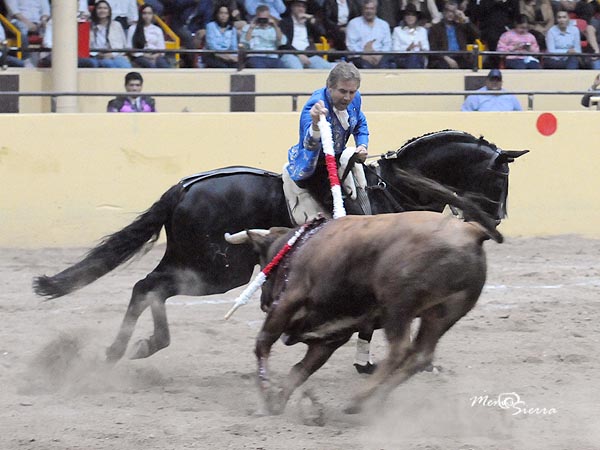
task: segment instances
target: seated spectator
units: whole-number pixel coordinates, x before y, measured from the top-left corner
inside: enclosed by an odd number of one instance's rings
[[[429,43],[427,31],[425,28],[417,25],[419,16],[418,12],[413,4],[409,3],[404,11],[403,21],[404,25],[395,27],[392,36],[392,50],[405,52],[409,51],[415,53],[407,56],[396,56],[396,64],[398,68],[414,69],[417,68],[425,68],[427,58],[417,53],[421,51],[429,51]]]
[[[42,45],[46,48],[52,49],[53,45],[52,20],[51,18],[47,23]],[[98,64],[96,60],[92,58],[84,58],[78,57],[77,65],[81,68],[97,68]],[[52,63],[52,56],[51,52],[49,53],[42,53],[38,66],[44,68],[51,67]]]
[[[467,44],[475,41],[478,37],[478,30],[469,20],[462,11],[458,9],[458,5],[455,2],[449,1],[444,5],[443,14],[443,20],[439,23],[432,26],[429,31],[429,36],[430,50],[435,51],[465,51]],[[429,58],[429,68],[444,69],[468,68],[472,65],[470,57],[464,57],[459,55],[445,56],[434,55]]]
[[[600,53],[597,35],[598,28],[600,25],[600,19],[595,17],[599,11],[600,7],[596,1],[590,0],[581,0],[576,3],[574,11],[577,20],[585,22],[585,26],[581,27],[571,19],[572,24],[577,26],[583,36],[582,40],[586,40],[588,45],[581,49],[586,53]],[[588,58],[586,57],[583,61],[584,68],[590,67],[593,69],[600,69],[600,62],[597,57]]]
[[[277,50],[280,45],[285,45],[287,41],[276,21],[271,17],[268,5],[261,5],[256,8],[256,15],[253,20],[242,29],[241,43],[249,50]],[[281,59],[275,54],[250,54],[245,62],[247,66],[253,68],[282,68]]]
[[[540,51],[546,51],[545,36],[549,29],[554,25],[555,21],[553,9],[550,0],[520,0],[520,12],[527,17],[530,27],[529,31],[536,37]]]
[[[557,13],[557,24],[551,27],[546,36],[546,42],[548,53],[563,53],[568,56],[544,57],[544,67],[551,69],[579,69],[579,62],[577,54],[581,52],[581,41],[579,29],[575,25],[571,25],[567,11],[562,10]]]
[[[105,0],[99,0],[96,3],[91,15],[90,42],[90,47],[97,49],[122,49],[126,48],[126,38],[122,26],[117,22],[112,21],[110,4]],[[130,68],[131,64],[128,58],[121,53],[109,52],[96,53],[91,53],[91,57],[96,61],[99,67],[106,68]]]
[[[130,27],[128,33],[128,47],[134,49],[148,49],[165,50],[165,43],[163,30],[153,23],[154,19],[154,12],[152,8],[149,4],[145,4],[140,7],[138,20],[135,26]],[[138,67],[149,68],[170,68],[171,66],[167,60],[164,53],[141,53],[137,52],[132,54],[133,63]]]
[[[490,51],[497,51],[497,43],[500,37],[506,30],[510,28],[517,19],[519,14],[519,0],[481,0],[479,3],[479,22],[478,24],[481,36],[481,39]],[[495,65],[499,64],[499,57],[490,57],[490,64]]]
[[[575,14],[580,18],[586,21],[587,24],[592,26],[597,34],[600,29],[600,4],[595,0],[579,0],[575,7]]]
[[[137,72],[129,72],[125,77],[125,88],[128,95],[123,96],[119,96],[109,101],[107,107],[107,112],[156,112],[155,105],[155,101],[152,97],[140,95],[143,85],[143,78],[141,74]]]
[[[233,25],[233,18],[229,6],[221,4],[215,7],[214,20],[208,23],[206,27],[206,44],[205,48],[209,50],[224,50],[237,51],[238,43],[237,32]],[[204,61],[207,67],[212,68],[236,68],[238,59],[237,54],[212,53],[203,55]]]
[[[19,30],[22,36],[23,60],[25,67],[33,67],[34,64],[31,62],[29,53],[27,52],[29,35],[38,35],[43,36],[47,22],[50,18],[50,6],[48,0],[6,0],[5,2],[10,20]]]
[[[136,0],[108,0],[111,7],[111,17],[112,21],[115,21],[120,24],[123,28],[124,33],[127,33],[129,27],[137,22],[138,18],[138,8]]]
[[[351,20],[348,24],[346,32],[346,46],[349,51],[358,52],[376,52],[380,51],[387,52],[391,51],[391,35],[390,28],[387,22],[376,16],[377,6],[377,0],[364,0],[362,8],[362,15]],[[373,68],[395,68],[395,63],[392,56],[379,54],[380,55],[365,55],[355,56],[349,59],[358,68],[368,69]]]
[[[9,67],[25,67],[24,62],[20,59],[14,56],[10,55],[4,55],[0,50],[0,60],[3,60],[5,65]],[[0,42],[4,42],[6,39],[6,34],[3,26],[0,24]]]
[[[342,51],[346,50],[346,30],[348,22],[361,15],[361,9],[359,0],[325,0],[323,7],[324,24],[326,36],[331,45],[334,49]]]
[[[443,17],[437,5],[435,0],[400,0],[400,5],[402,16],[411,4],[419,14],[419,25],[429,28],[432,25],[440,22]]]
[[[590,92],[586,94],[582,97],[581,102],[582,106],[586,107],[590,107],[590,103],[591,97],[598,96],[600,96],[599,85],[600,87],[600,74],[598,74],[595,78],[592,85],[588,90]]]
[[[247,20],[249,21],[253,19],[258,13],[257,9],[259,6],[266,5],[269,10],[270,17],[277,21],[281,20],[282,14],[286,11],[286,7],[283,0],[245,0],[244,4],[247,15]]]
[[[177,34],[180,39],[181,48],[189,49],[197,49],[204,36],[204,29],[206,24],[211,20],[212,14],[212,0],[166,0],[162,2],[163,14],[169,18],[169,25],[173,32]],[[192,68],[196,66],[197,56],[192,54],[181,54],[180,66]]]
[[[529,31],[529,24],[526,15],[521,15],[515,23],[514,28],[502,34],[498,42],[497,51],[502,52],[512,52],[539,53],[540,49],[534,36]],[[541,67],[538,59],[530,55],[524,56],[508,55],[505,60],[505,67],[508,69],[540,69]]]
[[[485,94],[485,92],[492,91],[503,91],[502,84],[502,75],[500,70],[496,69],[491,69],[487,76],[485,86],[479,89],[480,94],[475,94],[469,95],[461,107],[461,111],[521,111],[522,108],[517,98],[513,94],[499,95],[495,95]]]
[[[292,49],[302,51],[315,49],[315,42],[319,41],[320,36],[324,34],[324,31],[314,16],[306,13],[307,0],[291,0],[290,7],[291,14],[282,19],[280,23],[281,30],[286,37],[287,44],[280,47],[280,49]],[[329,62],[319,55],[301,54],[287,54],[281,55],[281,62],[283,67],[293,69],[301,69],[305,68],[318,69],[331,69],[334,64]]]

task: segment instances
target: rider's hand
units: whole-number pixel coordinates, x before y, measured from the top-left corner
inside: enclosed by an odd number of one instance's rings
[[[359,145],[356,149],[356,153],[358,154],[357,159],[360,162],[365,162],[366,158],[367,158],[368,154],[367,148],[363,145]]]
[[[310,114],[312,121],[313,129],[318,130],[318,124],[321,115],[327,116],[329,112],[325,106],[323,101],[320,100],[312,106],[310,110]]]

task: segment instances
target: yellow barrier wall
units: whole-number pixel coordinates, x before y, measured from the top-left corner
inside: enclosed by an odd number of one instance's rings
[[[465,77],[476,75],[484,77],[488,71],[481,71],[477,74],[467,70],[401,70],[383,71],[362,71],[362,92],[414,92],[463,91]],[[145,79],[144,88],[147,92],[177,92],[181,93],[218,92],[230,92],[230,79],[235,70],[152,69],[141,71]],[[592,83],[595,73],[588,71],[572,71],[556,70],[530,71],[504,70],[504,87],[509,90],[573,91],[586,90]],[[256,92],[311,92],[325,84],[327,71],[272,70],[245,70],[240,73],[256,75]],[[365,97],[364,106],[367,111],[458,111],[463,101],[462,96],[390,97]],[[102,92],[120,92],[124,90],[123,81],[128,69],[78,69],[79,91]],[[230,110],[228,98],[161,98],[156,99],[159,112],[226,112]],[[21,91],[52,91],[51,73],[49,69],[10,69],[5,73],[16,73],[20,75]],[[579,96],[535,96],[534,111],[552,110],[557,111],[575,110],[583,111]],[[256,112],[289,112],[293,109],[291,97],[263,97],[256,99]],[[80,113],[98,113],[106,110],[107,97],[83,97],[79,99]],[[24,113],[50,112],[49,99],[31,98],[21,98],[20,111]],[[527,109],[527,98],[523,95],[519,99],[524,109]],[[305,98],[299,98],[300,107]]]
[[[118,230],[151,205],[170,186],[186,175],[222,166],[244,164],[279,171],[286,157],[286,150],[297,138],[297,114],[247,113],[186,114],[154,114],[0,115],[2,143],[0,147],[0,246],[22,247],[91,245],[102,236]],[[554,135],[545,138],[536,131],[537,113],[379,113],[368,114],[372,136],[370,151],[374,154],[397,148],[407,139],[430,131],[451,128],[481,134],[504,149],[530,149],[531,153],[511,164],[509,207],[510,218],[500,226],[507,235],[525,235],[577,233],[600,237],[600,158],[595,144],[600,141],[597,112],[557,112],[558,129]]]

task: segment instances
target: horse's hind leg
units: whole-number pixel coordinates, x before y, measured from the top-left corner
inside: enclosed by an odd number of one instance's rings
[[[106,351],[108,362],[116,362],[124,355],[138,319],[144,310],[150,305],[154,323],[154,333],[151,337],[141,340],[133,354],[132,358],[143,358],[151,355],[157,351],[168,346],[170,342],[170,337],[165,306],[166,299],[178,293],[175,281],[171,274],[163,272],[152,272],[142,280],[138,281],[134,286],[131,299],[123,321],[114,342]]]

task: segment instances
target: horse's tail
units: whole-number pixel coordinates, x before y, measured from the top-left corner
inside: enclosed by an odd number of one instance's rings
[[[33,282],[33,288],[36,294],[53,298],[60,297],[89,284],[111,271],[132,257],[145,247],[148,251],[157,239],[164,224],[170,219],[173,209],[178,202],[182,191],[182,186],[178,183],[165,192],[160,199],[151,206],[148,210],[137,217],[135,221],[121,230],[104,238],[101,243],[94,248],[80,261],[52,277],[44,276],[36,277]]]
[[[406,186],[413,189],[421,193],[428,194],[441,201],[461,209],[466,217],[482,225],[486,231],[487,235],[496,242],[502,243],[504,239],[502,234],[496,228],[496,221],[484,211],[472,200],[466,196],[458,196],[451,190],[438,182],[422,176],[399,169],[395,169],[396,172]]]

